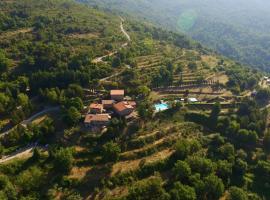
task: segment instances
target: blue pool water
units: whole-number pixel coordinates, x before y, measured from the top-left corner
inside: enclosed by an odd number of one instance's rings
[[[161,103],[153,105],[155,106],[155,111],[158,112],[163,111],[169,109],[169,105],[166,103]]]

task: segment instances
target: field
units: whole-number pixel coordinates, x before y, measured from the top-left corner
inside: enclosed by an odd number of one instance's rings
[[[110,191],[102,188],[103,182],[107,180],[113,180],[131,173],[134,173],[140,169],[143,165],[150,165],[168,159],[174,152],[174,146],[175,142],[182,138],[200,138],[201,134],[200,127],[192,123],[179,121],[176,123],[168,122],[179,116],[177,115],[183,115],[180,110],[180,113],[176,113],[172,116],[165,119],[157,117],[155,121],[145,123],[138,131],[130,133],[128,129],[132,129],[132,125],[125,130],[121,135],[122,152],[121,152],[119,160],[115,163],[105,164],[100,163],[100,157],[95,157],[93,153],[93,149],[87,145],[88,138],[93,136],[89,133],[77,137],[81,138],[76,141],[83,141],[77,144],[76,148],[75,164],[68,176],[72,181],[80,181],[82,184],[79,189],[87,199],[91,199],[95,198],[100,199],[104,199],[121,196],[125,195],[128,189],[127,185],[118,184],[110,188]],[[93,194],[93,188],[100,188],[100,191]],[[134,180],[131,184],[135,184],[138,180]],[[97,137],[107,137],[102,134]]]

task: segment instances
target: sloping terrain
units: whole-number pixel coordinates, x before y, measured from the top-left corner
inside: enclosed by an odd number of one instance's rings
[[[184,0],[173,0],[169,1],[163,0],[142,0],[138,1],[130,0],[77,0],[80,2],[86,3],[117,12],[133,15],[144,20],[146,19],[164,28],[188,34],[188,35],[220,53],[248,65],[258,68],[263,69],[267,71],[270,63],[269,54],[269,45],[268,45],[270,29],[268,21],[270,20],[269,10],[270,6],[269,2],[265,0],[260,0],[254,1],[250,0],[246,1],[242,0],[231,1],[220,0],[222,1],[208,0],[203,1],[197,0],[188,1]]]
[[[152,25],[88,7],[70,0],[27,0],[15,1],[5,0],[0,2],[0,39],[0,72],[0,162],[0,199],[57,199],[61,200],[102,199],[142,200],[157,199],[165,200],[186,199],[214,199],[225,198],[236,193],[252,199],[269,198],[269,159],[267,146],[269,142],[267,111],[270,94],[266,85],[263,91],[259,87],[262,82],[262,73],[243,66],[217,54],[180,34],[166,31]],[[106,110],[111,116],[109,123],[101,127],[85,127],[84,118],[89,112],[89,104],[109,99],[111,89],[124,89],[127,100],[134,100],[134,118],[119,116],[112,110]],[[167,109],[162,112],[155,111],[155,104],[166,104]],[[188,100],[195,97],[200,101],[193,103]],[[257,93],[252,98],[255,89]]]

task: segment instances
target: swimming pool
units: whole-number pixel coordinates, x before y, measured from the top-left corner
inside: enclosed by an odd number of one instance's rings
[[[155,106],[155,111],[158,112],[159,112],[169,109],[169,105],[166,103],[161,103],[153,105]]]

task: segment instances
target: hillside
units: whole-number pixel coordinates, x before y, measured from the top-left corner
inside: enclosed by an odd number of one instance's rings
[[[270,63],[268,45],[270,29],[268,21],[270,20],[269,10],[270,6],[269,2],[264,0],[252,1],[253,0],[246,1],[242,0],[232,1],[220,1],[208,0],[204,1],[196,0],[191,1],[179,0],[166,1],[164,0],[156,0],[152,1],[148,0],[135,1],[131,0],[124,1],[120,0],[115,0],[111,1],[105,0],[98,1],[92,0],[79,0],[79,2],[89,3],[91,5],[98,5],[99,7],[128,14],[134,15],[142,19],[146,19],[162,27],[175,31],[179,31],[186,34],[199,41],[203,44],[214,49],[218,52],[233,59],[251,66],[269,71],[268,67]]]
[[[0,2],[0,169],[0,199],[29,199],[33,200],[46,199],[73,200],[90,199],[147,200],[158,199],[163,200],[191,199],[212,200],[241,198],[246,199],[268,199],[270,195],[268,190],[270,169],[269,150],[269,117],[268,113],[270,96],[269,81],[262,72],[249,68],[217,54],[183,35],[161,29],[152,25],[76,3],[71,0],[23,0],[17,1],[5,0]]]

